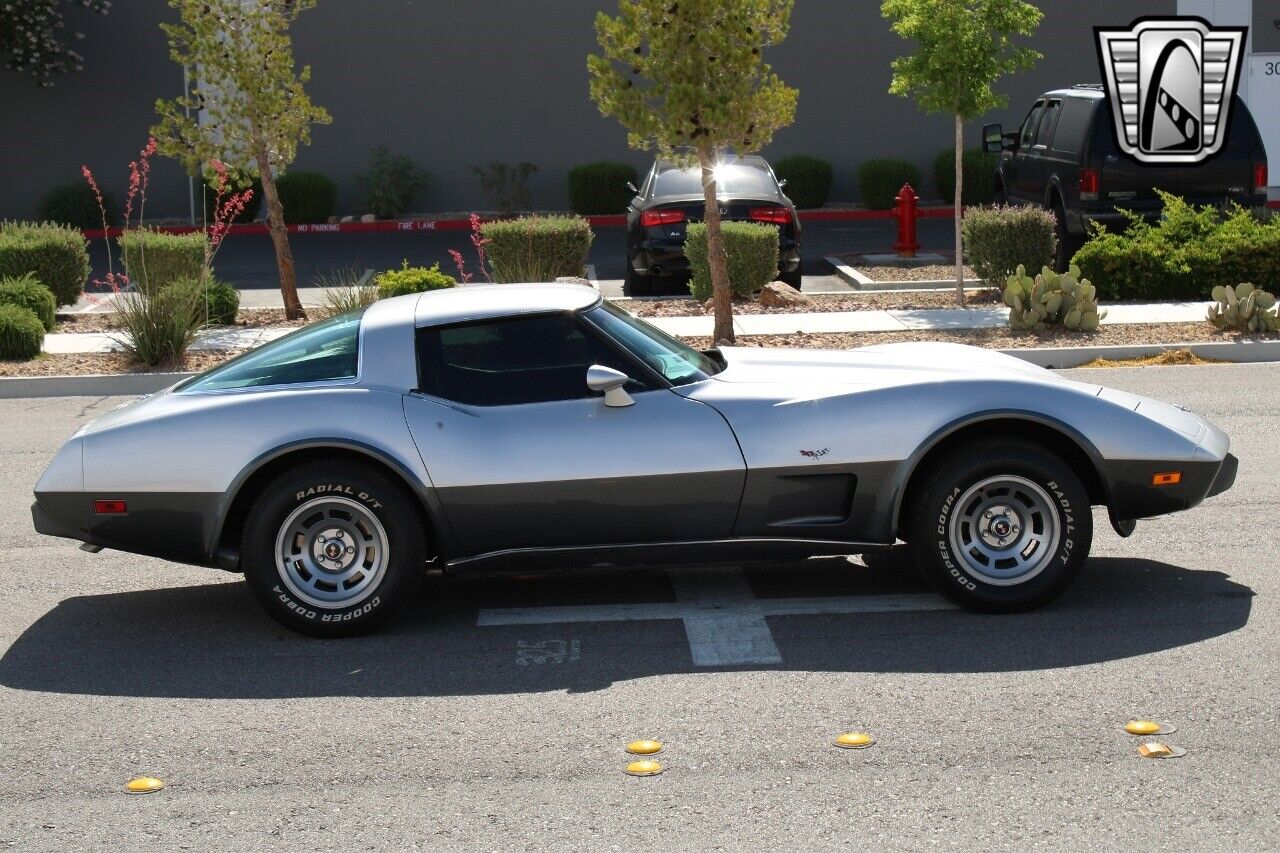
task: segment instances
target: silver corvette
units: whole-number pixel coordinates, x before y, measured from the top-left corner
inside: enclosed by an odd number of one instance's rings
[[[1223,431],[1183,408],[1059,376],[997,352],[941,343],[902,343],[839,351],[735,348],[698,352],[603,300],[593,288],[571,285],[485,285],[394,298],[305,328],[157,394],[128,404],[83,427],[63,446],[35,487],[34,524],[40,533],[82,541],[86,550],[115,549],[241,572],[267,611],[284,624],[312,635],[337,636],[367,631],[409,600],[429,564],[450,572],[572,565],[631,565],[796,558],[877,551],[905,542],[919,568],[948,597],[975,610],[1008,611],[1038,606],[1058,594],[1082,567],[1093,537],[1091,505],[1106,506],[1116,532],[1129,536],[1139,518],[1183,510],[1231,486],[1237,466]]]

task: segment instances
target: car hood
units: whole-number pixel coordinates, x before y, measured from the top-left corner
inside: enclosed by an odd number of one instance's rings
[[[712,380],[728,383],[785,384],[797,390],[828,386],[836,393],[881,387],[960,380],[1000,379],[1078,387],[1092,395],[1098,393],[1099,385],[1088,386],[1065,379],[1048,370],[994,350],[947,343],[920,342],[876,345],[849,350],[758,348],[725,348],[721,351],[728,366]]]

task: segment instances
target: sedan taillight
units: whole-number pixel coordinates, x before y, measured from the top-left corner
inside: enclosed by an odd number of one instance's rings
[[[1254,164],[1254,190],[1265,190],[1268,185],[1268,170],[1267,163],[1263,161]]]
[[[749,214],[750,218],[754,221],[784,225],[790,222],[790,213],[787,208],[774,206],[767,207],[755,207],[750,209]]]
[[[660,209],[641,212],[640,223],[642,227],[650,227],[677,223],[685,220],[685,215],[682,210],[674,209]]]

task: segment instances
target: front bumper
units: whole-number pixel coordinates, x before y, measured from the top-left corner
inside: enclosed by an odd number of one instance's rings
[[[1210,461],[1170,461],[1132,460],[1109,462],[1104,466],[1109,489],[1109,508],[1112,519],[1121,522],[1167,514],[1192,508],[1205,499],[1225,492],[1233,485],[1238,469],[1238,458],[1228,452],[1223,459]],[[1157,474],[1174,471],[1181,472],[1181,481],[1173,485],[1153,486],[1153,477]]]
[[[71,539],[83,542],[89,542],[88,534],[74,525],[55,518],[36,500],[31,506],[33,525],[36,532],[45,535]]]

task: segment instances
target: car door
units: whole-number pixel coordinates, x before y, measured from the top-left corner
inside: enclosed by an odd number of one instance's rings
[[[1038,122],[1036,132],[1026,163],[1027,195],[1033,201],[1045,201],[1052,166],[1050,149],[1062,109],[1062,101],[1059,97],[1047,100]]]
[[[1032,176],[1028,173],[1035,154],[1032,149],[1038,124],[1046,103],[1043,99],[1037,101],[1026,116],[1019,132],[1018,146],[1010,155],[1004,169],[1005,177],[1005,188],[1010,200],[1040,202],[1039,198],[1032,198],[1031,186]]]
[[[574,315],[560,313],[495,319],[418,330],[420,389],[404,398],[406,418],[430,478],[464,556],[514,549],[717,539],[731,535],[742,492],[746,467],[735,437],[722,416],[711,407],[676,394],[660,378]],[[595,363],[611,367],[634,377],[626,387],[635,405],[611,408],[586,388],[586,369]]]

